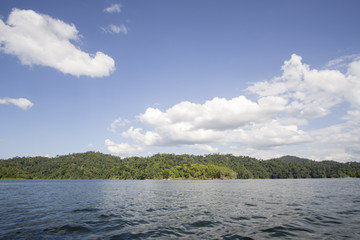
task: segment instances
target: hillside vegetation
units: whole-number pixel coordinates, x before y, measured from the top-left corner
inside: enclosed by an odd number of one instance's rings
[[[87,152],[58,156],[53,158],[39,157],[17,157],[6,160],[0,160],[0,179],[108,179],[268,179],[291,178],[333,178],[360,177],[360,163],[356,162],[342,163],[331,161],[324,161],[320,162],[289,156],[268,160],[259,160],[251,157],[216,154],[201,156],[191,155],[157,154],[150,157],[136,157],[122,158],[97,152]]]

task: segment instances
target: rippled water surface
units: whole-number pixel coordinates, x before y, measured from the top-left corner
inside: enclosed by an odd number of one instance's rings
[[[302,180],[248,180],[226,181],[129,181],[65,180],[0,180],[0,239],[269,239],[360,239],[360,179],[306,179]]]

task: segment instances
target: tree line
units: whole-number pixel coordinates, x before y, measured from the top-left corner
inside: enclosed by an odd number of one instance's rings
[[[148,157],[135,157],[121,158],[116,156],[95,152],[85,152],[53,157],[54,158],[40,157],[17,157],[5,160],[0,160],[0,179],[275,179],[298,178],[333,178],[360,177],[360,162],[354,162],[343,163],[332,161],[325,161],[319,162],[291,156],[286,156],[279,158],[267,160],[261,160],[245,156],[236,156],[229,154],[191,155],[185,154],[181,155],[171,154],[158,154]]]

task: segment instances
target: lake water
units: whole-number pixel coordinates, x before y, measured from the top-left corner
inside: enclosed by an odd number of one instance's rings
[[[360,239],[360,179],[301,179],[297,180],[244,180],[222,181],[155,181],[149,180],[141,181],[55,180],[0,180],[0,239],[269,239]]]

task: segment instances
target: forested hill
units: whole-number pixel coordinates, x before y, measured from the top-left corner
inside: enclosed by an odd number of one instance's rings
[[[157,154],[150,157],[136,157],[122,158],[97,152],[87,152],[85,153],[71,154],[52,158],[40,157],[17,157],[6,160],[0,160],[0,179],[18,178],[27,179],[236,179],[248,179],[289,178],[329,178],[360,177],[360,162],[341,163],[333,161],[324,161],[320,162],[289,156],[268,160],[259,160],[251,157],[216,154],[201,156],[191,155]]]

